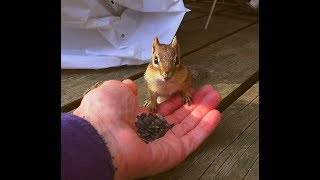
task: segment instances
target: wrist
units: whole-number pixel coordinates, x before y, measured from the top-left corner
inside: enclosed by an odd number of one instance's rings
[[[82,118],[88,122],[95,128],[99,135],[105,139],[108,133],[108,126],[105,125],[105,120],[101,120],[99,116],[98,116],[93,113],[86,113],[84,112],[80,109],[76,109],[72,114]]]
[[[61,136],[63,137],[61,141],[62,147],[63,156],[62,156],[64,168],[64,176],[72,177],[70,176],[79,177],[93,177],[93,179],[97,179],[95,177],[115,177],[115,169],[112,161],[112,157],[110,152],[106,145],[104,140],[102,136],[98,133],[96,128],[88,121],[83,118],[73,114],[67,113],[62,113],[61,120]],[[89,167],[92,169],[89,171],[85,171]],[[77,174],[74,170],[80,171]]]
[[[117,140],[112,131],[116,128],[112,127],[114,124],[108,120],[104,119],[102,119],[98,116],[93,114],[94,113],[86,113],[84,112],[80,109],[76,109],[73,113],[73,114],[82,118],[88,122],[93,126],[104,141],[106,147],[109,151],[111,155],[112,162],[114,166],[115,170],[115,180],[120,179],[126,179],[121,175],[122,173],[121,169],[122,165],[119,164],[123,161],[122,160],[120,153],[119,155],[120,150],[116,148],[120,146],[119,145]]]
[[[111,157],[112,163],[115,169],[115,174],[114,179],[116,180],[120,179],[118,180],[134,179],[127,176],[127,166],[125,158],[127,154],[123,153],[122,153],[125,148],[126,145],[122,144],[120,144],[118,138],[119,138],[119,134],[122,134],[120,138],[126,134],[118,133],[122,131],[122,126],[123,126],[120,119],[111,118],[109,119],[105,118],[101,118],[98,113],[86,113],[81,109],[76,109],[73,113],[73,114],[82,118],[87,121],[93,126],[104,141],[106,147],[109,151],[111,155]],[[106,115],[103,117],[107,117]]]

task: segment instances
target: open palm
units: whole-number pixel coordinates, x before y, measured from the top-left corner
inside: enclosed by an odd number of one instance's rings
[[[169,124],[174,124],[174,127],[167,132],[163,137],[147,144],[138,137],[134,123],[138,114],[143,113],[148,113],[147,108],[138,108],[137,97],[137,86],[131,81],[124,81],[124,83],[113,81],[110,83],[106,83],[89,93],[83,100],[80,107],[73,113],[80,116],[88,116],[87,120],[93,125],[104,138],[113,158],[113,162],[116,168],[116,175],[115,179],[132,179],[162,172],[171,168],[177,165],[196,149],[210,134],[215,128],[219,122],[220,118],[220,112],[214,109],[218,105],[221,100],[220,94],[209,85],[205,85],[196,92],[193,96],[193,102],[191,106],[183,105],[181,96],[177,95],[159,105],[158,112],[167,120]],[[111,91],[111,84],[113,88],[118,87],[117,91]],[[97,112],[97,115],[89,115],[88,112]],[[95,99],[96,103],[92,104],[90,99]],[[126,87],[120,84],[126,84]]]

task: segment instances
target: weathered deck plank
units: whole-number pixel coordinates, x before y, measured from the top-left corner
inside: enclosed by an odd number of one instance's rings
[[[120,80],[128,78],[135,79],[141,76],[146,68],[146,64],[143,65],[111,68],[99,70],[62,70],[61,77],[61,103],[62,111],[69,111],[78,106],[84,92],[94,84],[100,82],[111,79],[115,79]],[[203,25],[206,21],[206,17],[201,18],[181,24],[181,25],[177,33],[182,48],[181,49],[182,55],[186,55],[205,47],[221,39],[230,35],[235,32],[252,24],[257,21],[257,17],[253,20],[249,20],[245,19],[241,20],[230,18],[217,14],[214,23],[210,23],[209,27],[211,30],[203,31]]]
[[[259,138],[256,138],[255,142],[252,143],[240,157],[231,167],[230,169],[224,169],[221,171],[220,172],[215,179],[243,179],[250,169],[254,164],[254,163],[259,156]]]
[[[178,166],[171,170],[145,179],[181,179],[185,180],[204,179],[230,179],[231,176],[235,177],[240,174],[244,178],[246,175],[246,171],[248,172],[247,177],[252,168],[250,169],[257,157],[258,148],[257,144],[258,140],[259,114],[259,97],[256,96],[260,93],[256,87],[251,89],[238,99],[230,106],[233,110],[226,109],[222,114],[223,121],[201,146]],[[241,109],[241,110],[231,115],[226,114],[234,112],[234,109]],[[248,100],[249,93],[254,98],[253,102],[250,97]],[[244,168],[240,167],[238,163],[245,164]],[[258,164],[254,166],[257,168]],[[256,170],[253,170],[256,174]]]
[[[235,101],[232,106],[230,106],[226,109],[223,111],[222,118],[218,126],[219,126],[224,123],[224,119],[227,119],[236,114],[248,105],[249,104],[244,104],[239,101]],[[260,95],[256,93],[259,92],[259,81],[258,81],[249,89],[242,95],[241,96],[242,101],[251,102],[259,96]]]
[[[232,9],[227,11],[223,11],[219,12],[219,15],[225,16],[227,17],[236,19],[241,20],[254,20],[256,16],[255,15],[252,11],[253,10],[238,7],[236,8],[232,8]]]
[[[232,34],[254,24],[258,22],[258,18],[256,16],[249,20],[245,18],[243,19],[237,19],[228,17],[219,13],[215,15],[214,21],[210,22],[207,30],[204,30],[204,26],[207,20],[207,17],[200,18],[196,20],[181,24],[177,33],[177,35],[180,45],[182,56],[184,56],[203,48],[213,43],[231,35]],[[227,12],[235,12],[237,17],[238,10],[232,9]]]
[[[230,93],[238,87],[249,77],[259,69],[258,56],[258,47],[259,41],[258,34],[260,25],[256,24],[230,36],[209,46],[196,52],[182,58],[182,63],[189,65],[198,71],[199,75],[204,77],[196,80],[196,86],[199,87],[205,84],[211,84],[218,90],[223,98],[224,98]],[[135,81],[139,87],[138,99],[141,106],[147,98],[147,86],[143,76]]]
[[[254,163],[258,155],[259,129],[259,120],[257,119],[229,146],[218,156],[206,170],[200,179],[202,180],[209,179],[243,179]]]
[[[246,175],[244,179],[245,180],[258,180],[259,178],[259,158],[257,158],[253,165],[250,169],[249,171]]]

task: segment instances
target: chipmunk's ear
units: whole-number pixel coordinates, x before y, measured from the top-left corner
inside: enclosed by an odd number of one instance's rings
[[[172,43],[171,41],[171,46],[174,48],[178,49],[179,48],[178,41],[176,36],[174,36]]]
[[[154,53],[155,49],[159,44],[159,39],[158,41],[157,35],[154,39],[152,49],[152,53]]]

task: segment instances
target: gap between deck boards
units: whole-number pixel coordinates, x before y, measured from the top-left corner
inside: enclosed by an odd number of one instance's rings
[[[249,89],[257,82],[258,82],[259,78],[259,70],[258,70],[247,79],[238,87],[224,98],[217,107],[217,111],[218,109],[221,113],[222,112],[227,108],[243,94]]]

